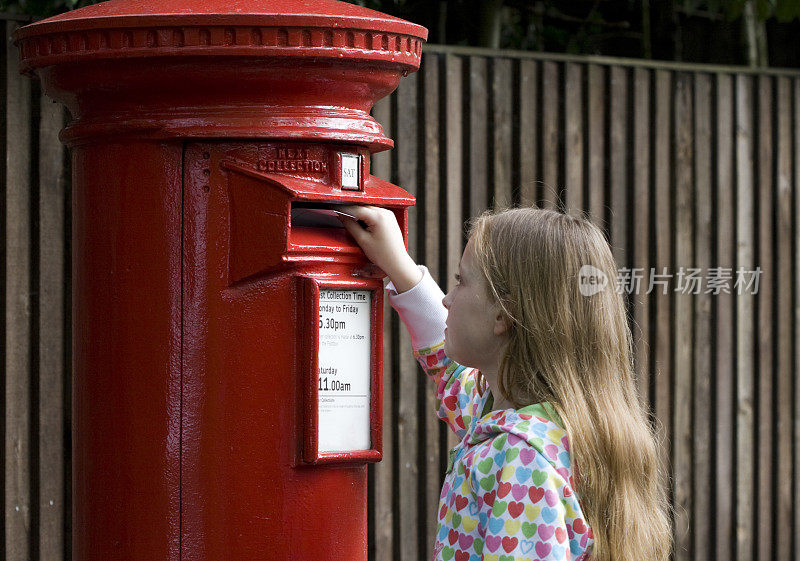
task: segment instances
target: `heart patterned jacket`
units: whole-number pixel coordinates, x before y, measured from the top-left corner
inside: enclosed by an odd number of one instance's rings
[[[459,443],[451,450],[438,509],[438,526],[432,559],[436,561],[589,561],[594,536],[583,515],[574,487],[567,434],[562,422],[550,403],[537,403],[518,409],[492,410],[493,398],[489,390],[482,397],[477,390],[476,371],[453,362],[444,353],[443,333],[446,311],[441,303],[443,294],[424,267],[420,267],[424,273],[423,280],[409,291],[397,295],[391,283],[387,286],[390,301],[411,333],[414,355],[435,385],[439,407],[436,414],[458,435]]]

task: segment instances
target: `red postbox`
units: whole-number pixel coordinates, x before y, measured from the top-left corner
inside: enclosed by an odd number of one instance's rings
[[[72,153],[73,273],[73,558],[139,560],[366,559],[366,463],[381,458],[381,334],[382,282],[331,213],[331,203],[366,203],[392,208],[404,229],[411,197],[401,189],[370,175],[370,154],[393,146],[369,113],[374,102],[394,90],[403,75],[418,68],[425,28],[353,5],[328,0],[259,2],[113,0],[35,23],[16,32],[24,72],[39,76],[45,93],[67,105],[74,119],[61,134]]]

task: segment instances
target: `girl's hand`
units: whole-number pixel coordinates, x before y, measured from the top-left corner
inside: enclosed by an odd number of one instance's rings
[[[394,213],[388,209],[371,206],[336,206],[335,209],[356,217],[358,221],[339,215],[346,229],[359,245],[370,260],[386,273],[399,293],[411,289],[421,280],[423,275],[411,257],[407,253],[401,232]]]

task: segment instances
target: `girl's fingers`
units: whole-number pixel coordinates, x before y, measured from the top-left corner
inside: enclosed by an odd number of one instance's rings
[[[367,246],[372,245],[372,234],[358,221],[345,217],[340,217],[344,227],[348,233],[352,236],[358,245],[367,251]]]
[[[356,205],[331,205],[332,208],[353,216],[369,224],[374,221],[374,213],[375,207]]]
[[[344,227],[356,240],[358,242],[365,231],[358,223],[357,221],[353,219],[346,216],[339,216],[339,218],[343,224]]]
[[[340,220],[349,234],[365,253],[366,257],[391,277],[391,271],[396,268],[398,262],[403,262],[403,255],[409,261],[402,235],[393,212],[388,209],[371,206],[338,205],[330,207],[355,218],[350,218],[344,215],[339,215]]]
[[[390,210],[384,208],[372,206],[350,205],[331,205],[333,209],[352,215],[359,221],[364,223],[369,230],[373,232],[376,228],[382,230],[386,228],[391,227],[390,222],[395,222],[394,215]]]
[[[334,209],[333,212],[338,216],[349,218],[354,220],[358,220],[356,219],[358,218],[353,215],[349,214],[338,209]]]
[[[343,225],[346,221],[355,222],[363,228],[367,228],[367,224],[354,215],[341,210],[338,207],[332,210],[336,215],[336,216]]]

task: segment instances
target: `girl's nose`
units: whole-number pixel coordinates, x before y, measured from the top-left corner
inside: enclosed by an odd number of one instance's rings
[[[445,308],[449,310],[449,298],[450,294],[448,291],[448,294],[443,298],[442,303]]]

